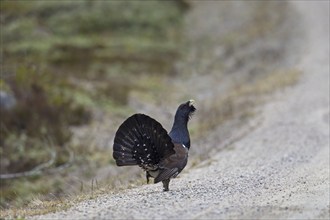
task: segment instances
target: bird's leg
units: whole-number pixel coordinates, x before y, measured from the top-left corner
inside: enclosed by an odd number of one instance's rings
[[[164,187],[163,191],[169,191],[169,185],[170,179],[167,179],[162,181],[163,185],[163,189]]]
[[[149,184],[149,177],[151,177],[151,176],[146,170],[146,174],[147,184]]]

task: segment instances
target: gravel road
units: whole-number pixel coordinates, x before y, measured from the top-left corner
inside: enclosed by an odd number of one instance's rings
[[[93,200],[85,201],[65,211],[33,217],[39,219],[214,219],[268,219],[272,218],[309,219],[329,219],[330,172],[329,149],[329,21],[329,1],[290,1],[300,14],[306,37],[303,43],[304,48],[301,60],[294,67],[300,69],[303,73],[297,85],[274,94],[272,101],[262,108],[261,115],[250,123],[261,121],[258,127],[245,136],[197,167],[187,170],[171,183],[169,192],[162,192],[161,184],[152,184],[103,195]]]

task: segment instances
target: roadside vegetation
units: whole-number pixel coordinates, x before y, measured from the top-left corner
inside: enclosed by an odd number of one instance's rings
[[[1,197],[0,204],[2,209],[21,206],[30,203],[33,198],[54,199],[71,193],[85,191],[84,178],[88,179],[98,167],[112,163],[109,149],[96,149],[83,142],[73,143],[72,138],[74,128],[91,126],[99,112],[111,120],[130,110],[126,105],[129,92],[133,89],[144,90],[150,87],[139,79],[144,75],[166,75],[171,69],[173,61],[179,57],[180,29],[182,18],[185,8],[179,1],[150,1],[146,2],[130,1],[73,1],[17,1],[1,1],[1,67],[0,90],[7,97],[14,97],[14,104],[8,108],[1,107],[0,142],[1,170]],[[79,180],[71,180],[73,171]]]

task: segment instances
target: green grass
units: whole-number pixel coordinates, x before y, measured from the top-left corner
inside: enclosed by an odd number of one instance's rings
[[[1,173],[24,172],[50,160],[50,152],[56,153],[56,158],[50,169],[55,169],[68,162],[69,158],[67,149],[75,155],[75,160],[69,169],[50,174],[57,178],[50,178],[49,174],[6,180],[1,180],[1,208],[17,208],[27,204],[33,198],[45,199],[61,196],[66,193],[66,183],[72,181],[72,192],[79,192],[80,183],[71,179],[77,177],[83,182],[90,178],[95,170],[111,164],[109,149],[99,149],[90,142],[72,140],[72,128],[88,126],[92,130],[95,112],[102,112],[111,123],[131,110],[126,106],[131,90],[157,90],[157,87],[142,82],[143,76],[152,76],[156,79],[170,72],[174,60],[180,56],[179,48],[181,35],[180,29],[184,10],[177,1],[83,1],[69,0],[63,1],[5,0],[0,2],[1,10],[1,50],[2,54],[1,67],[0,89],[12,94],[17,98],[17,106],[9,111],[1,110],[1,124],[0,155],[2,160]],[[71,176],[67,174],[74,171],[75,175]]]

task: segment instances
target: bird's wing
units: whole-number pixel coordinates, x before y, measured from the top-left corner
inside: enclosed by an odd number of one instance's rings
[[[160,171],[159,175],[155,178],[154,182],[157,183],[163,180],[168,179],[172,177],[175,177],[183,170],[187,163],[188,157],[188,150],[184,145],[175,143],[174,146],[175,153],[161,161],[159,165]]]

